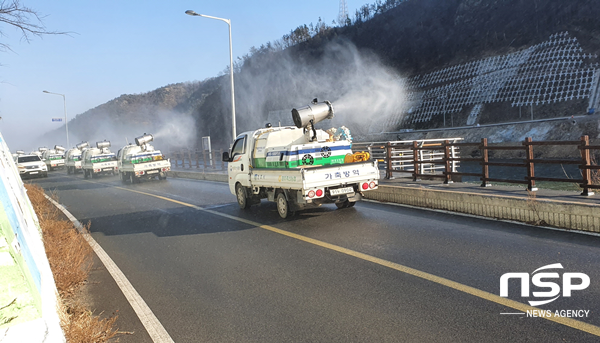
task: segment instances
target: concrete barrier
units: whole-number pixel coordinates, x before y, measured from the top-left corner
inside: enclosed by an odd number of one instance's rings
[[[204,180],[211,181],[228,182],[228,178],[227,174],[211,173],[205,173],[189,171],[172,170],[167,173],[167,177],[185,178],[189,179]]]
[[[17,303],[22,299],[32,298],[19,311],[11,314],[17,318],[0,326],[0,342],[65,342],[65,337],[61,328],[58,313],[58,301],[57,290],[43,244],[38,220],[20,177],[12,156],[1,134],[0,135],[0,200],[1,204],[0,213],[0,238],[6,245],[0,244],[0,252],[4,255],[0,268],[6,268],[7,273],[0,274],[0,284],[3,291],[3,299],[10,299],[18,288],[19,292],[14,296]],[[14,273],[20,273],[21,278],[26,281],[24,285],[15,285],[15,279],[7,276]],[[26,307],[34,306],[37,311],[27,311]],[[10,311],[9,306],[2,311]],[[9,305],[3,302],[0,307]],[[0,311],[0,318],[4,317]],[[27,319],[23,320],[20,316]]]
[[[420,187],[412,187],[380,185],[378,189],[365,193],[365,198],[379,201],[410,205],[419,207],[444,210],[493,218],[573,230],[600,233],[600,205],[565,201],[557,201],[526,196],[514,196],[494,195],[431,189]]]

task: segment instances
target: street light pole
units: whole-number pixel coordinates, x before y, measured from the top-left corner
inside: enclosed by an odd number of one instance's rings
[[[192,10],[187,10],[185,13],[192,16],[198,16],[223,21],[227,23],[229,28],[229,41],[230,63],[230,70],[231,96],[232,118],[232,137],[235,141],[236,135],[236,131],[235,108],[234,82],[233,58],[232,53],[232,45],[231,24],[231,20],[217,17],[200,14],[198,14]]]
[[[67,144],[66,149],[70,149],[69,139],[68,126],[67,113],[66,102],[66,98],[64,94],[55,93],[44,90],[43,93],[58,95],[63,97],[64,109],[65,124],[66,130],[66,134]]]

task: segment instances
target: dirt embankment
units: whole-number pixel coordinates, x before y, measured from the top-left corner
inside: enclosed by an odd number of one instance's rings
[[[464,138],[464,142],[481,142],[481,138],[487,138],[489,144],[513,145],[520,145],[527,137],[531,137],[533,141],[579,141],[581,137],[585,135],[589,136],[591,145],[600,145],[600,115],[587,115],[568,119],[563,119],[551,121],[521,123],[442,130],[383,134],[368,138],[373,141],[410,140],[453,138],[457,137]],[[579,151],[573,146],[534,146],[534,154],[536,158],[579,158]],[[497,158],[522,158],[522,152],[504,151],[493,151],[490,157]],[[462,148],[463,155],[478,154],[472,149]]]

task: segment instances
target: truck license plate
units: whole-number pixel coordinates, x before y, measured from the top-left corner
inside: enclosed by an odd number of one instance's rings
[[[344,194],[353,193],[354,191],[353,187],[344,187],[346,188],[330,189],[330,194],[333,195],[339,195]]]
[[[151,170],[149,171],[145,172],[148,174],[158,173],[158,170]]]
[[[103,171],[112,171],[112,168],[104,168]]]

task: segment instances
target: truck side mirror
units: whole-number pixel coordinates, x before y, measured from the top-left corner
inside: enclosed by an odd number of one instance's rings
[[[227,152],[223,152],[222,157],[222,161],[225,162],[230,162],[229,153]]]

